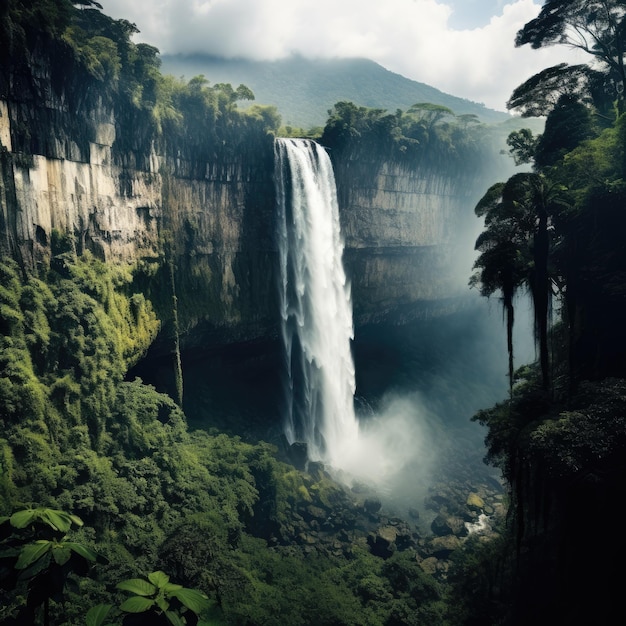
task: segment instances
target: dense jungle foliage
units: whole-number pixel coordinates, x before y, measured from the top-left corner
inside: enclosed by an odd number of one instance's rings
[[[501,469],[510,486],[510,517],[500,538],[487,543],[471,539],[456,553],[445,582],[426,575],[409,549],[382,560],[367,549],[366,533],[350,527],[349,540],[321,551],[309,549],[296,524],[303,509],[331,513],[345,501],[347,494],[320,469],[305,474],[280,461],[273,446],[188,428],[185,414],[174,400],[126,374],[152,343],[161,322],[155,306],[139,287],[140,267],[107,265],[87,253],[77,254],[74,242],[63,233],[53,233],[50,263],[31,274],[6,255],[0,261],[0,624],[162,623],[332,625],[610,623],[619,610],[626,552],[619,517],[611,513],[625,481],[626,408],[625,369],[626,258],[623,246],[626,161],[623,107],[624,3],[547,0],[540,16],[518,33],[518,45],[587,44],[577,37],[582,31],[594,36],[594,68],[556,66],[516,89],[510,106],[526,114],[547,116],[542,136],[520,131],[510,136],[511,155],[532,168],[490,188],[476,208],[486,227],[476,244],[479,255],[471,282],[485,295],[500,294],[509,328],[513,327],[517,293],[529,292],[535,313],[538,362],[515,371],[511,342],[510,399],[475,416],[488,427],[488,458]],[[185,156],[222,160],[241,149],[242,135],[278,133],[280,121],[273,106],[237,111],[236,101],[253,97],[244,86],[211,85],[201,76],[186,83],[160,74],[157,49],[130,41],[135,25],[106,17],[92,0],[5,0],[0,3],[0,89],[7,94],[8,74],[49,48],[74,71],[51,77],[60,90],[85,100],[109,97],[134,133],[120,134],[118,153],[140,152],[154,138]],[[462,150],[473,135],[458,135],[475,121],[423,103],[395,115],[338,102],[331,114],[321,139],[356,158],[381,143],[399,160],[428,146],[446,156]],[[24,133],[16,150],[26,155],[38,152],[37,138]],[[590,520],[601,513],[602,546]],[[70,89],[67,81],[80,74],[82,90]]]
[[[338,102],[329,113],[329,118],[321,136],[321,142],[340,152],[342,157],[365,160],[390,159],[408,163],[414,167],[422,161],[432,164],[445,163],[452,166],[456,160],[462,161],[467,155],[466,151],[476,150],[481,135],[485,136],[485,127],[474,114],[456,116],[452,110],[444,106],[427,103],[416,103],[405,112],[398,110],[392,114],[385,110],[362,107],[350,102]],[[478,134],[470,131],[476,127],[480,127]]]
[[[525,25],[517,35],[516,45],[530,44],[536,48],[559,43],[576,47],[592,55],[590,66],[561,64],[538,73],[514,91],[508,106],[527,115],[546,115],[545,131],[538,138],[528,131],[513,132],[508,141],[517,162],[531,164],[532,170],[491,186],[475,209],[478,216],[484,218],[485,229],[475,244],[479,254],[470,283],[485,295],[500,294],[508,329],[510,396],[507,401],[478,413],[474,418],[488,427],[488,459],[502,470],[511,487],[510,550],[490,562],[508,572],[487,595],[493,602],[489,623],[526,624],[533,622],[579,624],[612,622],[624,576],[621,570],[626,548],[619,525],[609,522],[600,531],[611,543],[607,551],[598,549],[596,532],[587,517],[612,507],[626,480],[624,410],[626,282],[626,256],[622,236],[626,227],[626,119],[624,115],[624,71],[626,2],[547,0],[538,18]],[[518,293],[528,294],[534,313],[538,363],[515,370],[512,334]]]
[[[289,546],[290,519],[299,504],[316,502],[329,507],[346,496],[322,471],[312,477],[276,460],[276,449],[266,444],[250,445],[227,435],[188,430],[184,414],[172,399],[138,380],[124,380],[127,369],[146,349],[159,326],[150,303],[132,288],[132,268],[111,267],[89,256],[60,251],[42,276],[24,276],[9,258],[2,261],[0,390],[1,456],[0,510],[7,515],[30,506],[70,512],[82,522],[57,541],[86,546],[99,556],[90,573],[78,569],[74,588],[51,589],[50,623],[82,624],[88,609],[112,600],[123,608],[123,592],[114,585],[162,569],[177,583],[203,591],[213,607],[205,617],[213,624],[336,624],[437,623],[443,612],[442,593],[435,582],[422,572],[409,554],[398,554],[386,561],[371,555],[365,542],[355,545],[348,555],[305,553],[300,545]],[[6,517],[0,517],[4,550],[0,556],[0,582],[4,588],[0,622],[8,624],[44,623],[38,612],[46,594],[24,596],[54,562],[50,554],[37,571],[19,566],[19,547],[43,541],[35,529],[20,543]],[[13,577],[14,567],[24,573]],[[414,615],[408,623],[402,615]]]

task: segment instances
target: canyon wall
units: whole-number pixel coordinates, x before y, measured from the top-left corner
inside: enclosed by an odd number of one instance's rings
[[[149,292],[164,322],[162,335],[172,335],[173,295],[177,296],[179,328],[184,347],[196,347],[206,341],[234,342],[251,339],[275,332],[274,246],[273,241],[273,138],[265,135],[247,151],[216,160],[195,159],[179,149],[169,147],[165,138],[155,141],[141,124],[122,119],[111,99],[88,96],[88,106],[71,101],[75,89],[52,90],[51,65],[40,65],[33,81],[13,75],[6,99],[0,99],[0,253],[13,257],[26,272],[46,268],[56,252],[54,242],[64,236],[78,254],[88,252],[105,262],[138,264],[141,286]],[[17,94],[12,88],[21,82],[26,87]]]
[[[78,254],[88,250],[103,261],[139,263],[143,268],[149,293],[159,305],[166,335],[173,302],[177,302],[181,348],[190,350],[209,344],[235,343],[277,337],[278,327],[273,162],[273,137],[268,133],[223,160],[207,160],[172,149],[176,142],[154,142],[142,128],[124,122],[106,98],[93,97],[78,119],[66,91],[56,92],[47,85],[53,79],[44,70],[19,96],[9,90],[0,103],[0,246],[3,253],[12,255],[24,269],[32,271],[49,263],[55,237],[69,235]],[[467,297],[472,248],[478,225],[473,213],[473,205],[490,182],[472,168],[451,173],[442,166],[411,167],[395,163],[378,163],[375,168],[341,160],[334,163],[345,243],[345,264],[352,286],[356,325],[391,321],[396,323],[443,314],[459,308]]]
[[[506,176],[507,161],[496,157],[489,169],[489,163],[472,165],[455,171],[427,164],[415,167],[395,162],[371,164],[335,161],[336,174],[346,248],[345,261],[352,283],[355,320],[356,325],[381,322],[399,323],[446,314],[459,309],[468,301],[468,280],[472,269],[474,242],[482,226],[472,209],[490,184]]]

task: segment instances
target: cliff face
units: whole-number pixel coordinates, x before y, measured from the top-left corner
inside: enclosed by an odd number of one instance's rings
[[[2,241],[5,249],[17,255],[25,265],[32,268],[49,256],[52,231],[73,233],[79,251],[87,249],[105,261],[122,262],[161,258],[164,232],[171,240],[177,268],[176,289],[180,298],[190,289],[197,305],[182,312],[183,331],[198,326],[229,331],[239,338],[267,332],[274,324],[274,195],[270,146],[258,155],[258,165],[249,169],[241,162],[218,167],[207,163],[204,178],[190,177],[191,165],[151,151],[147,157],[148,169],[141,170],[114,163],[111,154],[116,131],[113,122],[96,123],[96,141],[90,142],[88,160],[81,161],[50,155],[25,156],[10,151],[10,141],[0,161],[3,190],[2,215]],[[470,268],[459,278],[460,253],[473,237],[471,186],[435,171],[408,170],[386,163],[374,180],[341,177],[341,166],[337,173],[346,248],[345,263],[352,282],[356,324],[441,314],[467,293],[465,280]],[[10,138],[10,118],[3,114],[3,137]]]
[[[50,254],[49,244],[53,230],[72,233],[76,238],[78,250],[88,249],[105,261],[124,261],[158,255],[158,223],[161,217],[161,181],[158,175],[159,158],[152,154],[148,171],[129,170],[113,165],[111,157],[111,147],[115,137],[115,127],[110,123],[96,124],[96,141],[89,143],[89,153],[84,161],[61,157],[56,151],[51,154],[29,154],[11,152],[10,134],[6,128],[11,120],[4,116],[5,128],[4,136],[10,139],[0,162],[3,187],[2,218],[3,222],[2,243],[5,249],[18,257],[25,266],[34,267]]]
[[[273,148],[271,136],[257,140],[249,152],[214,160],[194,156],[179,137],[160,139],[136,113],[121,110],[118,102],[86,76],[71,74],[63,80],[56,75],[62,62],[54,45],[6,71],[0,71],[0,252],[14,257],[26,271],[46,266],[53,252],[53,238],[68,234],[77,252],[89,251],[105,262],[139,263],[148,268],[146,285],[165,322],[164,335],[171,334],[172,294],[178,296],[180,328],[184,342],[192,346],[205,339],[194,334],[199,330],[229,342],[264,335],[274,325],[272,267]]]
[[[49,260],[54,232],[71,235],[78,253],[88,250],[106,262],[139,262],[162,270],[151,273],[149,291],[160,304],[166,322],[172,311],[172,295],[177,295],[179,327],[183,349],[200,347],[208,342],[227,343],[274,337],[277,333],[276,262],[272,136],[267,135],[227,158],[214,160],[179,151],[174,141],[155,143],[140,125],[128,124],[107,99],[93,92],[78,105],[70,100],[68,88],[54,90],[51,70],[45,67],[19,96],[9,87],[0,101],[0,247],[30,270]],[[473,173],[455,174],[433,166],[414,168],[388,163],[379,164],[374,170],[349,161],[334,163],[346,245],[345,262],[352,285],[356,324],[407,320],[441,314],[459,307],[467,293],[466,280],[472,263],[458,256],[461,249],[471,251],[476,228],[472,208],[484,186]]]
[[[179,301],[179,316],[184,344],[188,347],[200,347],[205,343],[220,343],[253,340],[276,334],[277,314],[277,294],[275,278],[274,213],[273,148],[271,138],[247,163],[244,159],[212,171],[216,164],[206,164],[208,174],[202,179],[187,177],[188,164],[174,163],[163,176],[162,203],[164,213],[162,224],[172,245],[176,295]]]
[[[238,339],[264,332],[273,323],[270,302],[274,291],[263,272],[272,272],[271,213],[273,186],[268,155],[258,154],[259,162],[254,171],[246,170],[241,162],[221,166],[212,170],[208,163],[203,179],[188,178],[188,164],[151,151],[147,157],[148,169],[141,170],[114,163],[110,153],[116,133],[114,124],[98,125],[97,142],[90,142],[88,161],[78,161],[51,155],[24,155],[5,150],[0,159],[2,187],[1,225],[2,246],[31,270],[48,259],[53,232],[71,233],[79,253],[87,249],[106,262],[163,262],[166,246],[174,268],[174,290],[182,303],[180,319],[183,335],[198,325],[220,329]]]
[[[152,150],[145,150],[140,162],[131,154],[123,155],[113,149],[123,132],[115,115],[112,100],[103,88],[85,73],[75,72],[67,57],[67,50],[46,40],[34,40],[26,56],[8,60],[0,67],[0,167],[2,202],[0,206],[0,250],[17,258],[25,268],[34,268],[49,257],[52,231],[73,235],[78,253],[87,248],[106,261],[126,261],[158,254],[158,223],[161,217],[160,160]]]
[[[473,246],[480,226],[472,210],[488,182],[483,172],[446,172],[443,167],[423,166],[413,168],[397,163],[385,162],[372,169],[350,161],[335,163],[339,198],[342,209],[342,226],[346,243],[346,264],[351,277],[356,324],[383,322],[402,322],[450,313],[462,306],[468,294],[467,280],[471,271]]]

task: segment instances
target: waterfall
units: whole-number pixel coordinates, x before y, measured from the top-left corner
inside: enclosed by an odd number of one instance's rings
[[[280,302],[287,377],[287,397],[284,430],[289,443],[306,442],[310,459],[323,461],[333,466],[340,466],[344,451],[353,445],[358,436],[358,424],[354,409],[355,375],[350,343],[353,336],[352,309],[350,287],[346,279],[342,259],[344,245],[340,227],[334,175],[331,162],[325,150],[314,141],[303,139],[275,139],[275,156],[280,268]]]

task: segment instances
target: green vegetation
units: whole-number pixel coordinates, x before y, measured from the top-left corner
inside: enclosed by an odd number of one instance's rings
[[[349,102],[337,102],[329,113],[329,117],[320,141],[337,152],[337,159],[357,159],[364,162],[389,160],[409,163],[413,167],[425,162],[431,165],[444,164],[452,168],[467,161],[470,153],[476,158],[476,152],[481,148],[480,136],[484,139],[487,135],[485,128],[474,115],[457,115],[447,107],[425,103],[414,104],[405,112],[398,110],[393,114],[381,109],[372,109]]]
[[[417,171],[439,173],[445,172],[459,193],[469,198],[477,198],[482,191],[485,180],[493,180],[495,176],[509,174],[514,168],[502,151],[511,128],[507,125],[486,125],[473,114],[458,115],[446,106],[422,102],[413,104],[406,111],[398,110],[392,112],[382,109],[360,106],[352,102],[340,101],[330,110],[328,120],[318,141],[328,149],[334,168],[340,205],[349,206],[352,201],[351,194],[354,188],[362,189],[362,180],[375,180],[384,168],[396,167],[409,173]],[[463,232],[463,227],[457,223],[458,232]],[[473,228],[468,219],[467,229]],[[471,218],[469,214],[459,219]]]
[[[187,430],[185,415],[173,400],[139,381],[124,380],[127,369],[144,353],[159,325],[149,302],[132,290],[133,268],[106,265],[89,255],[75,256],[57,236],[50,267],[39,277],[22,275],[13,261],[3,259],[0,319],[2,342],[0,419],[2,462],[1,509],[8,515],[0,521],[18,533],[20,527],[46,526],[54,536],[35,535],[19,552],[11,552],[22,584],[29,583],[31,569],[37,582],[57,569],[54,592],[33,603],[14,585],[3,585],[7,592],[0,614],[0,622],[8,624],[34,610],[30,623],[47,623],[37,610],[45,599],[48,623],[81,624],[87,613],[94,624],[123,618],[128,611],[147,620],[161,616],[172,624],[195,623],[190,612],[205,612],[210,624],[296,624],[391,624],[409,613],[416,624],[436,624],[443,611],[441,591],[408,554],[399,554],[386,563],[368,553],[363,539],[345,556],[306,555],[292,538],[294,517],[301,504],[331,508],[347,496],[327,477],[306,475],[276,460],[276,449],[266,444],[249,444],[225,435]],[[130,600],[125,592],[136,592],[137,583],[120,583],[121,579],[137,580],[150,571],[141,600]],[[20,511],[21,503],[37,503],[35,508]],[[398,575],[407,578],[400,587]]]
[[[623,98],[626,9],[623,2],[570,2],[547,0],[539,16],[519,31],[516,44],[537,47],[559,43],[580,47],[594,57],[594,67],[559,65],[541,72],[516,89],[509,105],[529,115],[547,114],[544,133],[536,138],[529,130],[510,135],[511,153],[518,162],[532,163],[533,171],[492,186],[475,208],[486,228],[475,244],[480,253],[470,283],[487,296],[499,292],[506,313],[509,338],[511,393],[509,400],[478,413],[474,419],[487,427],[488,460],[502,470],[510,485],[511,508],[507,541],[500,552],[480,556],[487,568],[500,573],[480,592],[493,608],[488,619],[500,624],[555,623],[581,624],[610,621],[619,604],[620,575],[612,566],[613,559],[623,559],[626,545],[616,524],[608,523],[601,531],[615,538],[609,556],[596,549],[594,531],[582,522],[586,514],[609,507],[625,478],[624,390],[626,337],[623,320],[626,309],[626,257],[619,233],[626,227],[625,124]],[[539,361],[514,373],[512,336],[513,296],[520,287],[531,293]]]
[[[103,560],[98,554],[83,544],[68,540],[67,534],[72,526],[84,526],[80,517],[58,510],[39,508],[19,510],[8,517],[0,517],[0,587],[6,590],[19,590],[27,596],[24,606],[14,597],[14,606],[9,608],[17,612],[16,623],[30,624],[36,622],[38,614],[42,614],[41,620],[44,625],[50,624],[50,601],[61,603],[65,598],[65,589],[71,575],[85,575],[93,563]]]
[[[217,82],[244,83],[251,88],[259,102],[276,105],[285,125],[307,129],[324,126],[328,109],[338,101],[351,101],[373,109],[406,110],[417,102],[427,102],[444,106],[460,114],[477,115],[483,123],[498,124],[507,120],[507,113],[489,109],[482,104],[444,93],[437,89],[390,71],[370,60],[362,58],[342,59],[308,59],[297,55],[271,61],[253,61],[245,59],[226,59],[202,55],[175,55],[163,54],[163,72],[179,76],[191,76],[203,74]]]
[[[558,281],[550,271],[549,254],[550,240],[549,219],[569,209],[568,199],[564,188],[551,182],[544,175],[536,173],[521,173],[513,176],[505,183],[495,183],[476,206],[476,215],[484,218],[485,230],[476,241],[476,249],[482,252],[473,265],[478,271],[470,279],[470,286],[479,286],[482,295],[490,296],[498,290],[502,296],[502,304],[506,314],[507,342],[510,386],[512,390],[514,373],[513,354],[514,296],[521,287],[525,287],[531,296],[535,318],[536,335],[539,346],[541,368],[544,388],[549,388],[548,342],[549,305],[552,288]]]
[[[0,6],[0,84],[6,89],[11,71],[22,75],[28,88],[25,93],[36,99],[37,77],[32,75],[32,66],[25,62],[35,47],[48,57],[53,92],[67,110],[67,127],[76,129],[74,136],[80,137],[80,151],[88,151],[86,141],[93,133],[89,112],[103,105],[114,109],[117,126],[114,154],[126,158],[132,153],[139,162],[148,154],[151,143],[175,140],[176,145],[163,146],[181,158],[228,161],[232,155],[240,153],[242,145],[263,141],[280,127],[280,118],[275,107],[254,105],[243,111],[237,110],[237,102],[254,100],[254,94],[243,84],[234,89],[228,82],[211,85],[201,74],[187,81],[162,74],[158,48],[142,43],[136,44],[130,39],[138,31],[135,25],[123,19],[115,20],[101,12],[99,4],[66,0],[9,0]],[[49,143],[46,137],[48,119],[40,120],[41,128],[16,106],[15,128],[23,128],[23,133],[14,133],[14,152],[33,154]]]
[[[307,475],[277,461],[273,446],[244,443],[237,438],[188,429],[184,413],[175,401],[139,380],[126,380],[129,369],[143,356],[168,314],[176,320],[177,304],[172,261],[132,266],[105,264],[87,252],[77,253],[73,236],[55,231],[51,232],[51,258],[32,274],[6,256],[0,261],[0,509],[9,521],[30,515],[55,524],[59,535],[24,549],[28,558],[12,553],[22,575],[19,585],[3,585],[0,623],[130,623],[194,623],[198,612],[215,624],[394,624],[413,614],[412,623],[437,624],[443,612],[440,589],[409,554],[395,556],[388,566],[368,552],[364,530],[346,542],[347,553],[308,551],[297,535],[301,506],[314,505],[327,514],[348,496],[326,474]],[[157,50],[131,41],[135,25],[100,14],[97,3],[78,3],[87,8],[76,11],[68,1],[29,3],[16,0],[3,4],[2,73],[17,69],[26,76],[33,68],[23,63],[37,39],[62,71],[52,79],[54,92],[73,107],[71,129],[100,97],[113,108],[120,127],[113,147],[114,157],[141,159],[152,139],[180,158],[182,175],[191,175],[184,161],[224,164],[254,141],[266,141],[280,124],[275,109],[253,105],[240,114],[235,103],[254,97],[248,88],[221,84],[211,86],[202,75],[185,82],[160,74]],[[50,597],[39,594],[37,603],[30,602],[23,571],[39,567],[35,578],[49,567],[65,567]],[[30,132],[17,140],[17,151],[28,155],[45,142],[45,126],[23,122]],[[149,285],[161,280],[170,287],[152,302]],[[65,537],[67,519],[79,526]]]
[[[198,621],[198,616],[206,612],[210,606],[207,596],[196,590],[185,588],[181,585],[171,583],[168,575],[161,571],[149,573],[147,578],[135,578],[122,581],[116,585],[117,589],[133,594],[120,605],[119,611],[129,617],[122,623],[143,624],[147,626],[159,624],[169,624],[173,626],[183,626],[187,624],[198,624],[198,626],[206,626],[210,623],[203,620]],[[99,605],[89,610],[87,614],[88,626],[100,626],[109,615],[112,609],[112,605]]]
[[[422,570],[412,549],[394,551],[386,560],[368,551],[367,532],[345,513],[342,542],[313,547],[302,525],[303,513],[326,521],[338,510],[349,511],[349,496],[321,470],[303,473],[279,461],[274,446],[188,428],[178,370],[176,401],[127,374],[153,341],[163,322],[176,322],[179,306],[170,263],[111,266],[76,248],[71,236],[52,232],[50,261],[31,273],[7,256],[0,258],[0,571],[2,624],[200,623],[245,625],[427,625],[562,623],[608,623],[620,608],[621,581],[614,571],[626,555],[618,516],[604,516],[602,532],[613,539],[604,561],[586,519],[611,508],[626,479],[623,450],[626,444],[625,285],[626,122],[620,91],[610,94],[605,85],[622,83],[624,3],[547,1],[540,16],[519,33],[518,42],[538,46],[569,41],[575,32],[595,36],[595,70],[557,66],[534,77],[515,92],[510,105],[528,114],[548,116],[543,134],[517,130],[508,141],[514,158],[534,169],[491,187],[476,208],[485,223],[472,283],[485,295],[501,293],[510,331],[514,325],[513,295],[526,288],[533,298],[539,362],[515,371],[510,341],[510,399],[475,416],[487,429],[488,459],[500,468],[510,485],[510,523],[497,541],[470,540],[455,555],[446,581],[436,580]],[[119,124],[113,157],[140,160],[153,140],[179,158],[180,175],[192,176],[191,163],[229,164],[232,156],[270,140],[281,124],[275,108],[253,105],[240,112],[236,103],[254,98],[248,87],[209,83],[201,74],[186,82],[160,74],[157,49],[130,41],[135,25],[103,16],[96,1],[10,0],[0,5],[0,84],[5,88],[9,72],[28,75],[30,51],[38,47],[50,55],[52,88],[79,125],[97,100],[113,107]],[[320,138],[338,157],[367,161],[370,153],[401,163],[444,163],[449,167],[479,160],[486,132],[473,115],[456,115],[447,106],[420,102],[394,113],[341,101],[335,105]],[[45,139],[36,123],[29,127],[23,109],[16,108],[17,150],[25,161]],[[162,278],[168,286],[157,301],[146,284]]]

